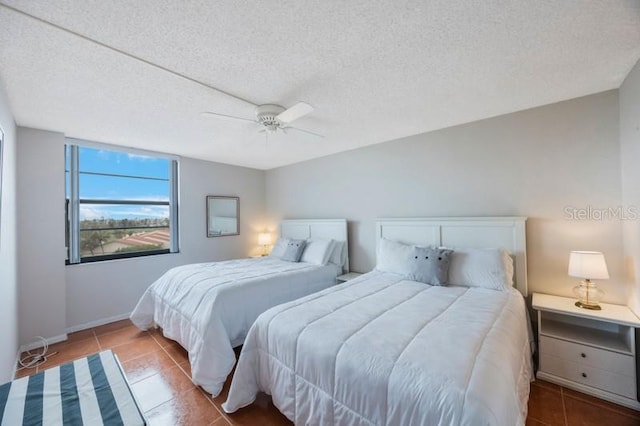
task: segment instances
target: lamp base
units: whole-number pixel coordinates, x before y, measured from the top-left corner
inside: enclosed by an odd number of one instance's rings
[[[575,306],[585,309],[594,310],[601,310],[602,308],[597,304],[588,304],[577,301],[576,303],[575,301]]]

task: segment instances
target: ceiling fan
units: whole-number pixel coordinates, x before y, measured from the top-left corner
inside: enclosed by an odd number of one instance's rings
[[[219,118],[237,120],[247,122],[251,122],[260,126],[260,132],[266,132],[267,135],[276,133],[281,131],[285,134],[288,129],[302,132],[317,137],[323,138],[324,136],[314,132],[296,127],[291,126],[290,123],[312,112],[315,108],[304,102],[299,102],[287,109],[281,106],[273,104],[268,104],[260,105],[255,108],[256,119],[251,119],[223,114],[214,112],[203,112],[202,114]]]

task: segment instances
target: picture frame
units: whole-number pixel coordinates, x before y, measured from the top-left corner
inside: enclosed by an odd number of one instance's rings
[[[233,196],[215,196],[211,195],[206,197],[206,215],[207,237],[218,237],[240,235],[240,214],[239,197]]]

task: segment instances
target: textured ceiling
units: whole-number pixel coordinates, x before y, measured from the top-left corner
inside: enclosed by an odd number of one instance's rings
[[[70,136],[245,166],[267,169],[337,152],[619,87],[640,55],[640,1],[609,0],[515,1],[453,0],[421,1],[376,0],[242,1],[119,0],[115,1],[83,0],[38,1],[0,0],[0,72],[18,125],[64,132]],[[252,124],[213,119],[199,113],[209,111],[253,118],[253,106],[204,86],[208,85],[257,104],[276,103],[286,107],[303,100],[316,108],[314,112],[294,124],[327,136],[323,140],[294,132],[265,139]],[[182,78],[160,68],[187,76]]]

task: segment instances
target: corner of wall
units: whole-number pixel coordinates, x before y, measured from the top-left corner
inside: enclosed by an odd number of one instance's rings
[[[619,89],[619,105],[620,127],[619,136],[620,144],[622,201],[627,211],[632,211],[637,213],[623,222],[623,241],[626,282],[629,286],[629,297],[628,306],[640,317],[640,277],[638,273],[640,269],[640,171],[637,167],[637,163],[640,158],[640,60],[632,69]]]
[[[18,351],[18,307],[17,262],[16,199],[17,195],[16,180],[17,171],[16,160],[16,126],[9,105],[7,97],[0,81],[0,122],[4,135],[2,151],[2,161],[0,165],[1,176],[0,183],[0,273],[0,321],[2,329],[0,336],[0,383],[12,379],[14,373],[16,358]]]

